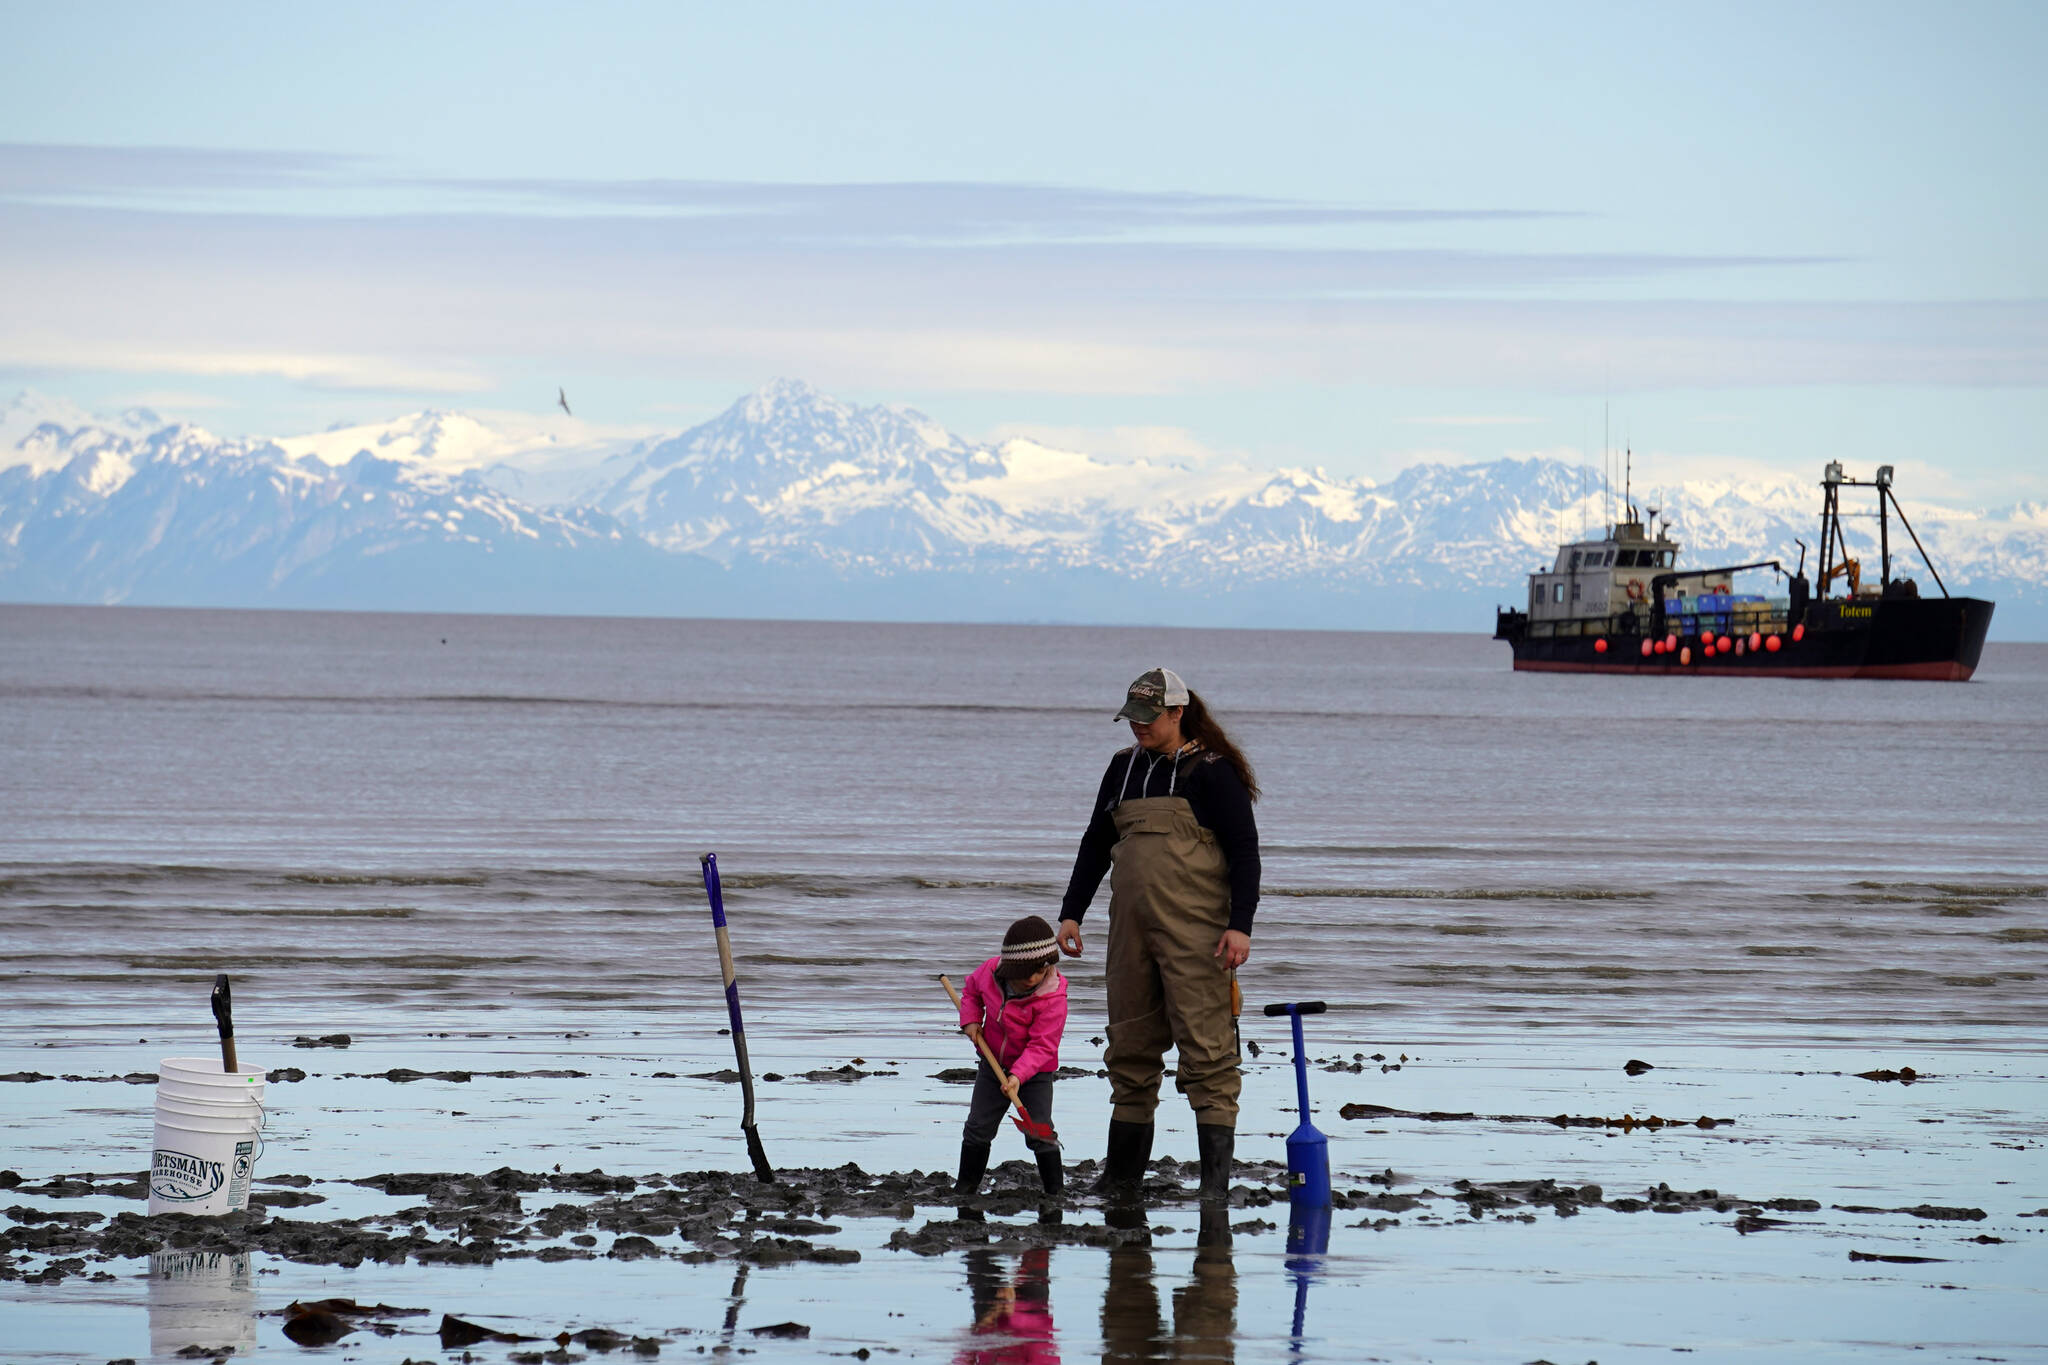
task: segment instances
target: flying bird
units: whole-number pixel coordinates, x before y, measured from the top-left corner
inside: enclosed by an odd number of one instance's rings
[[[574,416],[567,401],[565,391],[558,386],[558,404],[567,415]]]

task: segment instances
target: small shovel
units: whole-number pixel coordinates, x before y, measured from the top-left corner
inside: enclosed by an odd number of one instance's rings
[[[1312,1125],[1302,1019],[1306,1015],[1326,1013],[1327,1004],[1320,1001],[1269,1004],[1263,1011],[1268,1017],[1290,1016],[1292,1026],[1296,1077],[1301,1123],[1287,1138],[1289,1198],[1294,1210],[1326,1209],[1332,1205],[1327,1137]]]
[[[1056,1133],[1051,1123],[1042,1123],[1032,1118],[1020,1100],[1016,1102],[1016,1114],[1012,1117],[1015,1126],[1028,1137],[1059,1144]],[[1007,1086],[1009,1077],[983,1038],[974,1036],[977,1048],[999,1082]],[[957,1011],[962,1007],[961,997],[947,975],[941,974],[938,978]]]
[[[237,1057],[232,1016],[232,1002],[229,976],[218,973],[211,994],[211,1008],[217,1022],[224,1076],[231,1076],[238,1072]]]

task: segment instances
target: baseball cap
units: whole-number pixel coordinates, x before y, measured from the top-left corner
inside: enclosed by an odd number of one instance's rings
[[[1166,709],[1188,705],[1189,692],[1182,679],[1173,671],[1160,667],[1144,673],[1128,686],[1126,703],[1113,719],[1134,721],[1147,724],[1157,719]]]

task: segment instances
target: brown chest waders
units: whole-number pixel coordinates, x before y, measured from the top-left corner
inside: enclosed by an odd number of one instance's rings
[[[1150,1123],[1156,1108],[1167,1047],[1178,1047],[1176,1087],[1186,1095],[1199,1123],[1234,1127],[1241,1084],[1232,991],[1234,975],[1215,958],[1216,945],[1228,926],[1230,897],[1227,864],[1211,833],[1199,826],[1185,797],[1169,796],[1125,800],[1111,812],[1118,837],[1113,853],[1106,976],[1109,1014],[1105,1063],[1112,1085],[1113,1119],[1129,1123]]]

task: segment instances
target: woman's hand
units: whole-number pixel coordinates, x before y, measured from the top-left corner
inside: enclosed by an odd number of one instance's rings
[[[1072,957],[1078,957],[1082,954],[1083,942],[1078,921],[1071,919],[1061,919],[1056,940],[1063,954]]]
[[[1248,960],[1250,952],[1250,940],[1248,934],[1227,928],[1220,938],[1213,955],[1225,969],[1234,970]]]

